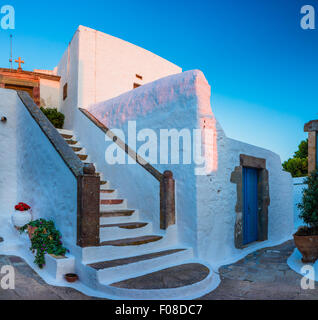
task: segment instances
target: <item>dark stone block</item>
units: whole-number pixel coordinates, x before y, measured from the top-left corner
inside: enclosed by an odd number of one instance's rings
[[[99,237],[100,219],[100,177],[92,175],[86,175],[78,177],[78,203],[77,226],[77,244],[81,247],[98,246],[100,241]]]
[[[318,131],[318,120],[313,120],[305,124],[304,128],[304,132],[311,132]]]

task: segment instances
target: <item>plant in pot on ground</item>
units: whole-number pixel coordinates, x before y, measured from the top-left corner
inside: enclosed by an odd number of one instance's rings
[[[36,254],[34,262],[36,264],[42,269],[45,265],[45,254],[52,254],[56,256],[64,256],[68,250],[63,247],[61,239],[62,237],[59,231],[56,229],[53,221],[48,221],[44,219],[40,219],[31,222],[22,227],[20,230],[21,233],[27,231],[28,231],[30,236],[31,244],[30,250]]]
[[[318,258],[318,171],[314,171],[305,179],[304,183],[309,186],[305,189],[304,188],[302,200],[298,207],[300,211],[299,217],[303,220],[306,225],[298,229],[298,230],[294,236],[295,245],[301,253],[303,257],[302,260],[305,263],[314,263]]]
[[[14,226],[18,229],[22,227],[26,224],[30,222],[32,219],[31,211],[31,207],[25,203],[21,202],[19,204],[15,206],[15,210],[12,215],[12,222]]]

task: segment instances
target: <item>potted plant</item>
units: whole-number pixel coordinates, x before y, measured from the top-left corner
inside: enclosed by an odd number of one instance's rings
[[[303,193],[302,202],[297,206],[300,210],[299,216],[304,222],[307,226],[300,227],[294,236],[295,245],[301,253],[303,257],[302,260],[303,263],[314,263],[318,258],[318,171],[314,171],[305,179],[304,183],[308,185],[308,189],[304,189]]]
[[[72,283],[76,282],[79,278],[77,274],[70,273],[65,275],[64,274],[64,278],[65,278],[67,282]]]
[[[27,224],[20,229],[21,233],[28,230],[31,241],[31,245],[30,250],[36,254],[34,262],[36,264],[42,269],[45,265],[45,254],[51,254],[57,256],[64,256],[68,250],[63,247],[61,239],[62,237],[59,231],[56,229],[53,221],[48,221],[44,219],[38,219]],[[30,229],[32,230],[32,234],[30,236]]]
[[[12,215],[12,222],[14,226],[18,229],[29,223],[32,219],[31,211],[31,207],[25,203],[21,202],[19,204],[15,206],[15,210]]]

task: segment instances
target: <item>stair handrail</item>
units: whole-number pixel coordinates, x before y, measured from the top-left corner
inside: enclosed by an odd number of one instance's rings
[[[16,91],[23,104],[42,131],[74,176],[77,182],[77,220],[75,224],[77,225],[77,245],[83,248],[84,247],[99,246],[100,242],[99,232],[100,226],[100,177],[96,174],[96,170],[93,164],[84,164],[65,140],[40,109],[28,93],[23,91]]]
[[[92,122],[101,130],[115,143],[127,154],[156,179],[160,184],[160,229],[167,229],[171,225],[175,225],[175,182],[172,171],[165,171],[163,174],[156,169],[149,163],[139,155],[113,132],[87,110],[83,108],[78,109]]]

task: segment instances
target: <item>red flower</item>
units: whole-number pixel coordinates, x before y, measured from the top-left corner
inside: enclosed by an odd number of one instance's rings
[[[15,206],[15,209],[19,211],[26,211],[32,208],[28,205],[22,202],[19,203],[19,204]]]

